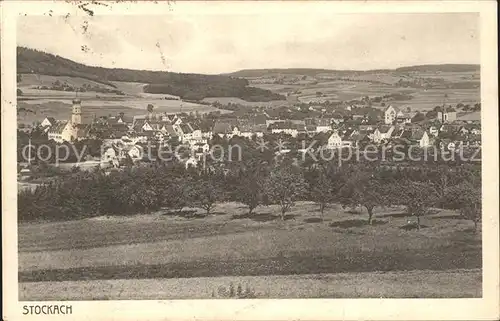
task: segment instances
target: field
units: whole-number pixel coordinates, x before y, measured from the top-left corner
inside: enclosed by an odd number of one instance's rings
[[[211,103],[218,102],[222,104],[228,104],[230,103],[235,104],[239,104],[245,106],[262,106],[271,107],[285,105],[287,104],[287,101],[283,100],[279,100],[266,102],[249,102],[239,98],[235,97],[213,97],[209,98],[205,98],[201,101]]]
[[[446,103],[454,105],[460,103],[473,105],[480,101],[480,89],[454,89],[448,88],[438,89],[406,88],[393,86],[399,80],[412,80],[422,78],[439,78],[448,83],[479,81],[479,72],[422,72],[406,73],[392,71],[384,73],[371,73],[365,74],[339,75],[323,73],[315,75],[316,83],[307,82],[287,83],[286,78],[296,78],[302,75],[286,75],[284,84],[262,83],[262,78],[249,80],[252,86],[273,91],[282,94],[289,94],[298,100],[305,103],[327,101],[347,101],[361,98],[365,96],[376,97],[396,93],[404,93],[413,95],[414,99],[394,102],[392,104],[398,106],[410,106],[414,110],[429,110],[438,105],[442,105],[444,101],[444,95],[447,94]],[[273,80],[275,75],[266,79],[269,81]]]
[[[155,105],[155,112],[165,112],[169,113],[186,112],[198,112],[202,113],[214,111],[227,112],[210,106],[175,100],[166,100],[151,98],[130,98],[102,97],[100,98],[82,98],[82,113],[85,120],[90,121],[95,113],[96,117],[102,116],[117,115],[123,111],[127,117],[146,114],[146,108],[149,103]],[[67,120],[71,115],[71,101],[74,97],[74,92],[72,97],[54,96],[48,97],[39,95],[35,98],[28,100],[24,100],[18,101],[18,108],[25,108],[35,112],[21,112],[18,116],[18,123],[30,124],[34,121],[41,121],[46,117],[53,117],[60,120]],[[65,92],[60,92],[66,94]]]
[[[50,292],[50,300],[73,299],[141,299],[225,297],[220,287],[240,286],[250,288],[257,297],[481,297],[481,232],[473,233],[473,222],[461,219],[452,211],[440,210],[422,220],[422,230],[408,229],[408,219],[400,208],[378,209],[373,226],[366,225],[366,213],[346,212],[336,205],[328,208],[322,219],[313,203],[301,202],[289,212],[285,221],[278,220],[278,209],[274,206],[260,208],[254,216],[248,218],[245,207],[235,203],[218,204],[214,214],[207,217],[190,210],[176,215],[164,212],[126,217],[101,217],[76,221],[27,223],[19,223],[19,280],[20,300],[37,300]]]
[[[147,105],[153,103],[156,112],[176,113],[181,112],[197,112],[204,113],[218,110],[210,106],[177,100],[166,100],[165,97],[174,96],[166,95],[148,94],[142,92],[143,83],[119,82],[112,82],[116,88],[82,78],[74,77],[39,75],[23,74],[18,87],[23,93],[18,99],[18,108],[30,109],[34,112],[21,112],[18,116],[18,123],[30,124],[34,121],[41,121],[46,117],[52,117],[62,120],[69,119],[71,112],[71,101],[77,96],[76,92],[37,89],[36,86],[49,86],[57,80],[62,83],[66,83],[79,87],[85,84],[110,89],[117,89],[123,91],[125,95],[120,95],[108,93],[86,92],[79,92],[78,97],[82,99],[82,111],[85,120],[90,121],[94,114],[98,117],[102,116],[115,115],[123,111],[129,117],[145,114]],[[223,113],[228,111],[220,110]]]

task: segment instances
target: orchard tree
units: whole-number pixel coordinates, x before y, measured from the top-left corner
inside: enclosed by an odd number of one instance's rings
[[[402,204],[406,206],[408,214],[417,218],[417,228],[419,231],[421,226],[420,222],[420,218],[430,213],[431,208],[436,204],[439,199],[439,195],[434,187],[431,183],[417,182],[406,180],[401,183],[396,185],[394,192]]]
[[[319,210],[322,216],[327,205],[334,202],[338,199],[338,194],[342,185],[340,170],[336,167],[327,168],[321,167],[309,171],[305,173],[308,189],[308,198],[312,201],[319,205]]]
[[[170,209],[174,210],[180,213],[184,207],[189,206],[191,201],[190,196],[191,196],[192,182],[188,176],[180,178],[176,177],[166,180],[167,182],[166,186],[160,191],[162,199],[162,204]]]
[[[216,205],[216,202],[222,200],[223,196],[223,192],[220,186],[220,181],[218,180],[218,176],[208,173],[204,173],[198,179],[193,181],[190,194],[190,198],[194,204],[206,211],[206,214],[209,215]]]
[[[447,206],[452,209],[459,210],[463,218],[474,221],[474,230],[476,231],[481,218],[482,211],[481,210],[482,204],[481,187],[475,186],[469,182],[463,182],[447,189],[445,200]]]
[[[280,216],[281,220],[285,220],[285,213],[289,211],[291,207],[295,206],[295,201],[301,197],[302,197],[305,191],[305,182],[301,172],[296,168],[289,164],[280,164],[272,169],[268,179],[266,180],[265,189],[266,193],[271,203],[278,204],[280,205]]]
[[[390,193],[387,186],[381,183],[380,179],[372,172],[357,166],[349,172],[349,178],[341,189],[340,192],[340,200],[342,205],[355,207],[360,206],[366,208],[368,215],[368,224],[372,224],[373,211],[376,206],[383,206],[389,203],[389,199],[388,194]]]
[[[230,185],[232,190],[231,193],[234,200],[242,203],[248,206],[250,216],[258,206],[265,204],[265,180],[266,176],[265,167],[251,164],[247,164],[246,166],[239,168],[231,178],[232,180]]]

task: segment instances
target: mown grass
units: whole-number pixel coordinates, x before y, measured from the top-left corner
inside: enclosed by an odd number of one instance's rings
[[[375,251],[355,251],[338,253],[333,256],[300,255],[277,257],[266,259],[254,259],[223,261],[215,261],[209,260],[168,264],[146,265],[132,265],[43,270],[19,272],[19,282],[61,281],[127,279],[170,278],[233,276],[281,275],[356,272],[383,271],[426,270],[444,270],[464,268],[464,269],[481,268],[481,251],[475,248],[459,245],[455,246],[437,248],[432,251],[425,250]]]
[[[66,222],[21,224],[19,230],[20,263],[19,282],[172,278],[258,275],[296,275],[324,273],[387,271],[468,269],[481,268],[481,235],[472,231],[472,223],[455,217],[452,211],[442,211],[423,220],[423,224],[429,226],[419,231],[402,229],[407,223],[408,218],[401,214],[401,209],[377,209],[372,226],[367,224],[366,213],[356,214],[347,213],[336,207],[328,208],[322,216],[314,214],[316,205],[309,203],[300,203],[289,213],[290,219],[281,221],[275,217],[279,209],[275,207],[262,208],[252,215],[245,215],[246,211],[240,204],[226,203],[217,205],[216,214],[202,218],[164,213],[123,218],[90,219]]]

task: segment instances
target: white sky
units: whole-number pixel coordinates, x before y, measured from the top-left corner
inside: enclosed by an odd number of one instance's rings
[[[242,69],[279,68],[369,69],[390,68],[419,64],[452,63],[480,63],[479,15],[464,13],[376,14],[317,14],[310,16],[287,13],[268,14],[228,15],[110,16],[61,17],[37,16],[18,17],[17,45],[43,50],[85,64],[109,67],[201,73],[224,73]],[[81,50],[82,45],[88,47],[87,53]]]

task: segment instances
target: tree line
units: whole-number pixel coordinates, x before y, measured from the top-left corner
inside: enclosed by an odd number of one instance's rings
[[[179,213],[186,208],[200,208],[208,215],[214,211],[218,203],[231,201],[244,204],[248,209],[248,215],[255,215],[255,210],[261,206],[276,205],[280,208],[279,215],[282,221],[297,201],[314,201],[318,206],[318,214],[323,215],[324,210],[332,204],[341,204],[344,208],[363,207],[368,214],[367,223],[371,224],[378,208],[392,206],[405,206],[408,215],[416,218],[417,228],[420,228],[420,218],[436,208],[446,208],[460,211],[463,218],[470,219],[477,226],[481,216],[481,171],[475,166],[450,166],[414,167],[408,168],[375,166],[363,163],[346,163],[339,167],[331,162],[298,165],[286,160],[275,161],[268,159],[251,157],[227,166],[212,164],[204,168],[186,168],[180,163],[152,163],[142,166],[128,167],[123,170],[110,173],[98,168],[92,171],[76,171],[72,174],[61,176],[32,190],[21,191],[18,195],[18,216],[20,221],[47,220],[68,220],[103,215],[130,215],[155,211],[163,209]]]

